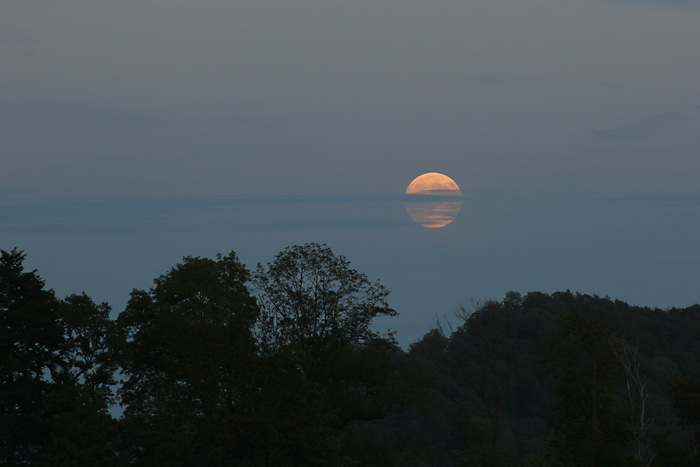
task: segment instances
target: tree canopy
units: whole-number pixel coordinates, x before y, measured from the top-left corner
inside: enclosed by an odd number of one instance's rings
[[[370,324],[375,317],[384,315],[393,316],[397,313],[385,301],[389,293],[379,282],[370,282],[366,275],[352,268],[346,258],[335,254],[327,246],[314,243],[286,247],[266,268],[258,264],[253,280],[261,309],[261,335],[264,345],[272,349],[287,346],[295,346],[301,349],[317,349],[320,353],[327,349],[351,343],[358,343],[379,337],[377,333],[371,330]]]
[[[134,434],[127,445],[135,462],[148,465],[175,462],[180,465],[226,465],[225,459],[245,457],[246,431],[253,415],[251,406],[256,392],[253,374],[257,364],[252,328],[257,317],[257,307],[246,286],[249,274],[234,253],[212,259],[187,257],[170,271],[156,279],[150,291],[134,290],[125,311],[119,315],[118,323],[121,335],[122,373],[126,376],[119,394],[125,407],[124,420]]]
[[[108,413],[108,408],[113,399],[111,389],[116,368],[108,350],[113,333],[113,323],[109,319],[109,305],[97,305],[85,295],[72,295],[63,300],[57,298],[52,290],[47,290],[43,281],[35,271],[24,271],[25,254],[15,249],[9,252],[0,250],[0,462],[4,465],[86,465],[90,464],[113,465],[117,463],[117,424]]]
[[[20,250],[0,251],[0,465],[176,465],[323,466],[329,465],[544,466],[634,465],[639,466],[700,466],[700,306],[665,310],[636,307],[618,300],[571,292],[507,292],[502,301],[490,300],[456,308],[451,326],[438,325],[404,351],[391,335],[374,331],[373,318],[398,314],[388,304],[389,292],[324,245],[312,243],[287,247],[265,266],[258,264],[252,275],[233,252],[213,258],[187,257],[156,279],[149,290],[133,289],[126,308],[113,320],[109,304],[97,303],[84,293],[58,298],[36,272],[24,269],[25,254]]]

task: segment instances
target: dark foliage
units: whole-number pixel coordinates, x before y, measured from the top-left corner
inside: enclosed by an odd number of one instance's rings
[[[509,291],[502,301],[489,301],[455,310],[455,327],[437,326],[403,352],[389,334],[381,335],[370,328],[373,317],[397,314],[387,303],[388,292],[377,282],[373,283],[324,245],[309,244],[286,248],[272,262],[250,274],[233,253],[213,259],[188,257],[154,282],[151,290],[133,290],[127,308],[113,322],[108,304],[97,304],[84,294],[58,299],[34,271],[24,271],[22,251],[1,252],[0,274],[0,463],[4,465],[133,465],[368,466],[512,466],[689,466],[700,464],[700,306],[666,310],[631,306],[621,301],[569,292],[521,294]],[[116,421],[107,410],[112,404],[121,403],[124,414]]]
[[[112,399],[110,386],[113,382],[115,364],[109,357],[109,344],[113,331],[113,324],[109,319],[109,307],[105,304],[97,305],[84,295],[67,297],[64,301],[57,299],[53,291],[44,289],[44,283],[35,271],[24,271],[25,254],[15,249],[10,252],[0,251],[0,465],[118,465],[117,447],[117,425],[107,411]]]
[[[119,394],[125,407],[124,423],[130,436],[125,439],[124,448],[134,463],[146,465],[227,465],[227,459],[245,459],[249,444],[247,438],[254,423],[255,370],[258,365],[252,328],[257,316],[257,308],[245,285],[249,273],[233,254],[215,260],[187,257],[167,274],[156,279],[154,287],[149,291],[133,290],[126,310],[119,315],[118,323],[122,340],[119,345],[123,373],[126,377]]]

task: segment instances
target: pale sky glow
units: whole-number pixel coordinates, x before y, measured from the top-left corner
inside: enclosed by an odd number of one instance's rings
[[[403,345],[424,335],[436,314],[447,314],[470,299],[501,298],[508,290],[552,292],[569,289],[662,308],[697,303],[700,280],[700,157],[700,3],[692,0],[437,0],[320,1],[134,0],[99,2],[84,0],[6,0],[0,8],[0,249],[24,248],[30,265],[61,295],[83,291],[121,311],[132,288],[146,288],[185,255],[211,256],[235,250],[249,267],[269,261],[288,244],[322,242],[393,292],[388,299],[401,315],[379,324],[396,329]],[[434,171],[448,175],[462,188],[462,209],[453,222],[440,229],[425,229],[411,220],[403,206],[406,186],[419,174]]]

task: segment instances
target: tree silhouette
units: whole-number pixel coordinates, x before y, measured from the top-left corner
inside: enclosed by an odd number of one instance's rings
[[[44,289],[44,282],[35,271],[25,271],[23,264],[26,254],[16,250],[0,252],[0,460],[3,465],[31,464],[36,465],[118,465],[116,424],[107,411],[113,397],[109,386],[113,383],[114,365],[109,355],[108,343],[114,333],[109,319],[109,307],[105,304],[97,305],[86,295],[72,296],[58,301],[53,291]]]
[[[125,311],[119,315],[118,322],[123,339],[119,349],[122,356],[122,373],[127,377],[120,392],[125,408],[124,422],[131,436],[126,441],[134,462],[147,465],[167,462],[171,465],[227,465],[231,459],[245,458],[251,448],[247,438],[252,431],[256,390],[254,379],[257,363],[252,327],[257,317],[257,307],[246,286],[249,275],[234,253],[215,259],[186,257],[168,273],[157,278],[151,291],[134,290]]]
[[[623,381],[623,369],[609,343],[620,341],[614,314],[606,301],[595,298],[564,293],[556,297],[568,310],[557,319],[558,329],[553,340],[546,345],[545,358],[548,373],[554,382],[555,397],[557,402],[552,419],[556,437],[553,441],[554,453],[562,461],[591,466],[608,465],[624,465],[630,462],[631,457],[627,454],[628,433],[625,427],[625,418],[616,406]]]

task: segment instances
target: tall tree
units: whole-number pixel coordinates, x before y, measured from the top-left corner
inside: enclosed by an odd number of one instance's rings
[[[593,297],[566,293],[558,294],[555,299],[563,303],[569,310],[558,319],[558,329],[554,337],[545,347],[545,358],[548,373],[553,381],[557,404],[554,411],[553,422],[556,437],[553,443],[555,456],[561,460],[583,466],[616,465],[626,465],[632,461],[626,450],[629,438],[624,415],[616,408],[624,379],[623,369],[611,347],[610,342],[621,342],[610,302]]]
[[[25,254],[15,249],[11,252],[1,251],[0,260],[0,463],[10,465],[30,463],[34,465],[114,465],[120,463],[114,446],[117,438],[116,424],[107,411],[112,400],[113,366],[108,349],[108,342],[112,334],[112,323],[109,319],[109,308],[106,304],[96,305],[87,295],[71,296],[63,300],[57,300],[52,290],[45,290],[43,280],[33,271],[24,271]]]
[[[54,387],[47,375],[60,366],[59,352],[62,345],[62,331],[57,319],[58,301],[53,292],[44,288],[44,281],[33,271],[25,271],[23,264],[26,254],[15,249],[10,252],[0,250],[0,385],[0,401],[2,405],[0,425],[0,463],[11,465],[29,463],[34,459],[36,454],[50,439],[50,428],[43,421],[46,417],[41,402]]]
[[[649,467],[652,463],[656,454],[652,451],[649,433],[649,429],[653,420],[650,397],[649,380],[640,369],[639,353],[637,347],[632,348],[623,340],[616,342],[610,342],[611,348],[624,370],[625,387],[623,396],[628,406],[629,428],[632,436],[633,454],[636,464],[640,467]]]
[[[463,307],[459,308],[457,314],[464,319],[464,324],[452,335],[451,342],[453,361],[461,376],[480,402],[486,414],[489,425],[489,449],[495,451],[499,446],[499,438],[507,395],[512,392],[508,390],[509,368],[503,357],[507,353],[504,349],[510,338],[504,315],[504,310],[499,302],[491,301],[483,304],[471,312]]]
[[[256,388],[254,377],[257,361],[252,329],[258,313],[256,303],[246,287],[249,274],[233,252],[215,259],[187,257],[166,274],[158,277],[150,291],[134,290],[126,308],[117,319],[123,340],[121,346],[122,372],[126,377],[120,395],[126,406],[124,420],[127,431],[132,435],[127,445],[136,464],[205,465],[228,465],[236,459],[244,459],[253,447],[248,438],[255,430],[251,425],[254,417]]]
[[[43,406],[53,415],[51,440],[37,457],[35,464],[57,466],[86,465],[123,465],[124,460],[118,457],[118,424],[109,413],[109,406],[116,402],[112,389],[115,381],[116,360],[112,351],[112,343],[115,336],[115,324],[109,317],[111,309],[107,303],[97,304],[85,294],[68,296],[60,302],[56,319],[61,326],[63,337],[59,353],[60,363],[50,369],[54,389],[43,402]]]
[[[372,330],[370,324],[375,317],[385,315],[392,316],[397,313],[388,305],[386,298],[389,293],[379,282],[371,283],[365,274],[356,271],[344,257],[336,255],[325,245],[310,243],[286,248],[266,268],[259,264],[254,275],[254,282],[261,309],[261,317],[258,330],[261,349],[268,358],[283,359],[308,386],[315,388],[327,414],[322,420],[327,431],[339,441],[341,432],[357,421],[382,418],[391,410],[406,403],[412,391],[405,391],[399,360],[403,354],[397,347],[391,334],[383,335]],[[322,428],[317,422],[302,428],[312,433]]]

